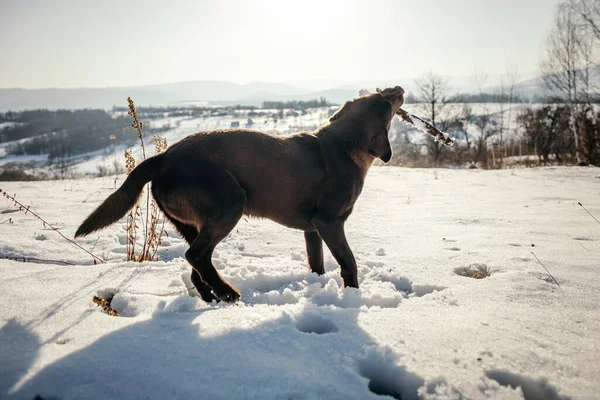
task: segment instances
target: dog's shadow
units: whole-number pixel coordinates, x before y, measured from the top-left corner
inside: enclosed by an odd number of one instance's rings
[[[15,319],[9,319],[0,329],[0,397],[4,396],[14,384],[20,381],[25,375],[34,363],[38,355],[41,344],[39,337],[20,322]]]
[[[228,315],[238,315],[244,326],[232,327],[232,319],[225,320],[222,326],[206,326],[206,313],[219,312],[219,308],[211,307],[190,312],[165,313],[158,309],[150,319],[133,324],[104,336],[92,344],[45,367],[30,379],[7,393],[10,398],[32,399],[39,395],[42,399],[179,398],[227,399],[232,398],[280,399],[343,398],[377,399],[382,394],[405,400],[418,398],[417,390],[425,381],[402,366],[400,356],[380,345],[358,325],[359,309],[317,307],[309,303],[297,314],[273,313],[273,318],[265,317],[263,306],[241,308]],[[14,385],[22,372],[18,372],[12,380]],[[29,360],[21,366],[28,367],[34,360]]]

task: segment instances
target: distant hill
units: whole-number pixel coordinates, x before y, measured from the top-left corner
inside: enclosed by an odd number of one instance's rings
[[[51,110],[62,109],[76,109],[91,108],[110,109],[114,106],[126,106],[128,96],[132,97],[138,106],[166,106],[210,104],[225,105],[244,105],[259,106],[265,101],[313,100],[324,97],[331,103],[340,104],[355,97],[358,89],[401,85],[409,92],[415,91],[413,79],[397,79],[344,85],[317,91],[297,86],[281,83],[254,82],[246,84],[240,84],[224,81],[192,81],[163,84],[128,87],[86,88],[63,89],[65,88],[29,89],[14,88],[0,89],[0,112],[11,110],[16,111],[30,109],[46,108]]]
[[[62,109],[76,109],[91,108],[110,109],[114,106],[127,106],[127,96],[132,96],[138,106],[166,106],[210,104],[223,105],[244,105],[259,106],[265,101],[314,100],[323,97],[331,103],[340,104],[355,97],[357,89],[402,85],[408,93],[415,94],[415,79],[399,79],[393,80],[386,80],[343,85],[318,91],[283,83],[254,82],[246,84],[241,84],[224,81],[191,81],[129,87],[81,88],[68,89],[60,88],[36,89],[26,89],[16,88],[0,89],[0,111],[46,108],[51,110]],[[542,79],[531,74],[525,74],[525,79],[517,84],[516,93],[528,98],[544,95],[544,88]],[[478,90],[469,77],[448,77],[451,93],[474,93]],[[493,93],[499,91],[500,76],[491,76],[484,91]]]
[[[138,105],[149,106],[160,106],[175,105],[179,103],[220,102],[239,102],[245,99],[260,99],[260,101],[281,96],[293,96],[306,94],[309,90],[286,84],[257,82],[246,84],[240,84],[222,81],[192,81],[164,84],[129,87],[86,88],[66,89],[59,88],[39,89],[22,89],[18,88],[0,89],[0,111],[43,108],[54,109],[71,109],[94,108],[109,109],[115,106],[127,106],[127,96],[132,97]]]
[[[527,99],[533,99],[547,96],[548,92],[544,82],[541,76],[536,76],[518,82],[515,86],[515,93],[520,96]],[[589,76],[592,88],[598,88],[600,85],[600,65],[590,67]],[[503,89],[498,85],[497,85],[486,88],[486,91],[492,93],[498,93]],[[505,86],[504,91],[508,90]]]

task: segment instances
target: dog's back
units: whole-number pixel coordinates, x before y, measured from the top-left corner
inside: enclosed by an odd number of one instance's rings
[[[287,226],[300,229],[309,229],[311,216],[318,200],[325,178],[325,168],[321,144],[313,134],[301,133],[285,137],[281,137],[250,130],[221,130],[194,134],[175,144],[164,153],[165,160],[163,174],[178,174],[192,179],[199,176],[205,176],[210,168],[227,170],[239,183],[246,193],[246,206],[243,212],[248,215],[268,218]]]

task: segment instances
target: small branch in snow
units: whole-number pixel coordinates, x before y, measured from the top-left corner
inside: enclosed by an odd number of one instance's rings
[[[93,254],[89,251],[71,239],[62,234],[59,229],[50,224],[40,216],[36,213],[30,209],[30,205],[26,207],[16,199],[15,196],[10,196],[7,192],[0,189],[0,194],[12,202],[14,205],[19,207],[19,211],[25,210],[25,214],[30,213],[39,220],[43,223],[44,227],[48,227],[59,234],[63,238],[76,246],[90,255],[93,259],[95,265],[97,262],[104,263],[106,262],[103,259]]]
[[[424,120],[400,108],[396,113],[402,123],[410,125],[419,130],[432,136],[436,142],[438,141],[442,143],[447,147],[454,145],[454,138],[450,137],[447,133],[441,131]],[[359,97],[365,96],[372,93],[366,89],[360,89],[358,92]],[[376,92],[381,92],[378,88]]]
[[[580,205],[594,220],[600,224],[600,221],[592,214],[586,209],[587,208],[583,206],[581,202],[578,202],[578,205]]]
[[[57,260],[45,259],[41,259],[30,257],[18,257],[4,256],[0,256],[0,259],[4,259],[13,261],[24,262],[42,263],[51,264],[57,264],[73,266],[76,265],[65,261]]]
[[[186,285],[186,289],[182,290],[159,294],[147,292],[127,292],[128,294],[137,295],[147,295],[161,297],[166,297],[175,295],[179,294],[188,293],[193,290],[196,289],[194,286],[188,287]]]
[[[565,293],[564,292],[562,288],[558,282],[549,271],[543,264],[536,255],[532,252],[530,253],[535,257],[538,262],[545,270],[551,278],[557,285],[561,290],[561,292]]]
[[[100,194],[100,191],[95,191],[97,192],[94,192],[90,194],[86,197],[87,198],[83,200],[83,203],[86,203],[90,198],[92,196],[96,194]]]
[[[99,240],[99,237],[98,237],[95,243],[94,244],[94,245],[90,251],[91,252],[93,252]]]

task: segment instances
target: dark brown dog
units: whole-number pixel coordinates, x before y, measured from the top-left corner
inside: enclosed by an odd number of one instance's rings
[[[234,302],[240,298],[240,293],[221,277],[212,264],[211,259],[214,248],[234,227],[244,214],[273,220],[288,227],[304,230],[309,266],[314,273],[324,274],[322,241],[324,241],[341,267],[341,274],[345,286],[358,287],[357,265],[344,233],[344,224],[361,192],[366,174],[376,157],[387,163],[392,155],[388,134],[391,120],[403,102],[404,89],[397,87],[347,102],[330,118],[329,122],[312,133],[300,133],[285,137],[247,130],[221,130],[190,135],[172,146],[164,153],[146,160],[133,170],[119,189],[105,200],[81,225],[74,236],[82,236],[109,225],[123,217],[135,204],[145,184],[151,180],[153,196],[163,212],[190,245],[185,255],[192,268],[192,281],[205,301],[219,300]]]

